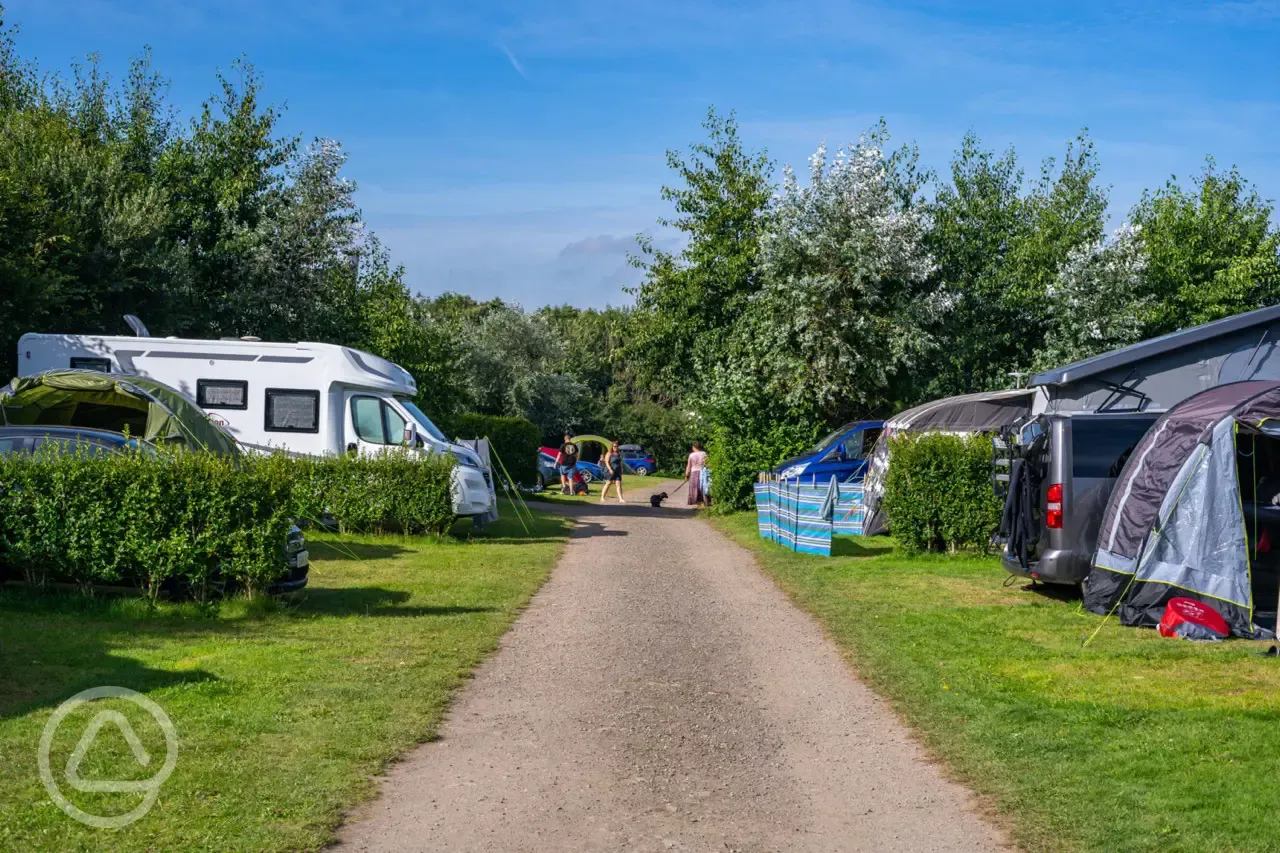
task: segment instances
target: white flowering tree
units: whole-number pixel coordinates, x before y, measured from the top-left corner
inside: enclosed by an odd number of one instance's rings
[[[1072,250],[1046,293],[1049,305],[1050,331],[1036,358],[1037,366],[1044,369],[1068,363],[1140,341],[1146,337],[1145,322],[1154,302],[1144,275],[1148,263],[1139,228],[1125,224],[1112,237]]]
[[[803,186],[789,167],[775,205],[774,226],[761,242],[762,291],[755,296],[747,342],[740,351],[747,367],[758,372],[771,398],[795,411],[807,411],[829,421],[879,412],[893,401],[895,379],[915,367],[932,345],[928,329],[948,307],[946,294],[930,281],[935,265],[922,244],[926,225],[917,211],[906,207],[895,179],[894,161],[881,150],[887,136],[882,125],[830,159],[824,145],[810,159],[810,180]],[[729,388],[742,377],[724,376]]]

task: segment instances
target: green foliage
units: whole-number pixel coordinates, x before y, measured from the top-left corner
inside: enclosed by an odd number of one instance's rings
[[[318,520],[329,512],[347,530],[443,534],[453,525],[451,474],[454,460],[446,457],[391,454],[367,458],[296,459],[282,455],[231,459],[191,452],[93,454],[79,447],[61,453],[48,446],[33,455],[0,453],[0,561],[34,584],[69,583],[87,589],[96,586],[139,586],[155,599],[164,591],[205,599],[224,585],[258,595],[285,572],[285,543],[294,519]]]
[[[735,373],[751,373],[776,406],[807,413],[813,421],[842,422],[889,408],[900,376],[918,369],[934,345],[928,329],[949,309],[949,297],[930,279],[935,267],[924,247],[925,219],[903,201],[892,160],[881,151],[889,139],[883,123],[831,159],[823,145],[810,159],[810,179],[803,184],[789,167],[775,203],[769,232],[761,241],[760,266],[763,286],[737,329],[745,359],[734,359],[718,375],[714,395],[740,396],[744,383]]]
[[[801,420],[762,419],[751,428],[735,428],[725,425],[715,427],[708,443],[708,464],[712,474],[713,509],[721,513],[751,508],[752,504],[752,487],[760,471],[770,469],[781,461],[797,454],[812,446],[819,437],[817,427]]]
[[[1008,387],[1010,370],[1027,370],[1049,327],[1052,309],[1045,296],[1071,251],[1101,239],[1108,195],[1096,182],[1098,164],[1092,141],[1082,134],[1068,149],[1060,168],[1052,158],[1043,163],[1040,178],[1024,193],[1024,174],[1012,149],[999,156],[982,148],[979,139],[970,132],[952,161],[950,181],[939,185],[934,199],[925,205],[932,224],[925,242],[939,266],[935,281],[955,299],[954,307],[944,318],[938,331],[939,355],[937,376],[917,381],[912,393],[921,399]]]
[[[1210,159],[1201,175],[1194,180],[1194,191],[1186,191],[1172,178],[1161,190],[1146,193],[1131,214],[1148,257],[1143,281],[1155,301],[1147,317],[1146,334],[1159,335],[1280,301],[1280,230],[1271,223],[1273,208],[1235,168],[1221,174]]]
[[[760,238],[768,223],[766,214],[773,188],[770,178],[771,164],[765,154],[748,152],[740,139],[735,116],[722,117],[712,108],[703,124],[709,139],[692,146],[690,155],[668,150],[667,162],[683,184],[663,187],[662,198],[674,206],[677,216],[658,224],[681,231],[687,242],[677,255],[665,251],[641,235],[641,254],[634,262],[645,270],[645,280],[635,291],[637,312],[635,338],[628,346],[642,378],[675,393],[697,393],[701,377],[720,361],[725,340],[759,288],[758,254]]]
[[[35,455],[0,454],[0,560],[17,570],[31,583],[72,583],[86,589],[96,585],[131,585],[143,587],[153,599],[166,590],[206,597],[213,584],[228,583],[255,595],[285,572],[284,547],[297,507],[287,482],[271,476],[268,469],[248,461],[184,452],[155,455],[136,452],[96,455],[81,447],[62,454],[47,446]]]
[[[985,549],[999,521],[1001,505],[991,489],[991,444],[986,436],[962,437],[938,433],[906,434],[890,437],[890,461],[881,505],[887,514],[892,535],[907,548],[916,551]]]
[[[314,340],[360,347],[404,365],[417,379],[423,409],[448,414],[465,407],[461,343],[453,329],[436,322],[365,227],[354,201],[355,183],[341,175],[347,159],[338,142],[319,138],[307,145],[279,133],[281,110],[262,101],[262,81],[250,63],[237,61],[191,121],[180,122],[164,100],[168,83],[152,69],[149,52],[138,57],[119,87],[102,72],[96,57],[76,69],[71,82],[41,75],[18,57],[11,33],[0,28],[0,239],[0,377],[15,373],[16,340],[23,332],[128,333],[121,317],[128,312],[141,316],[154,334],[205,337],[256,335],[266,340]]]
[[[473,414],[463,414],[452,418],[447,422],[450,435],[455,438],[488,438],[502,463],[517,483],[532,485],[536,480],[536,455],[543,436],[538,426],[530,421],[520,418]],[[496,460],[493,467],[498,470]]]

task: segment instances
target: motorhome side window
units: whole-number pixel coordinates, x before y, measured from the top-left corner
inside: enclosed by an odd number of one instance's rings
[[[384,403],[383,408],[387,438],[387,444],[401,444],[404,440],[404,436],[407,423],[391,406]]]
[[[91,370],[108,373],[111,372],[112,363],[110,359],[93,357],[72,357],[70,360],[70,369],[76,369]]]
[[[378,398],[365,396],[355,396],[351,400],[352,421],[358,438],[368,443],[392,445],[401,443],[407,423],[393,408]]]
[[[387,444],[386,440],[380,400],[374,397],[358,396],[351,399],[352,418],[356,434],[359,439],[366,442],[376,444]]]
[[[211,409],[228,409],[243,410],[248,408],[248,385],[247,381],[225,380],[216,380],[198,379],[197,384],[197,402],[202,408]]]
[[[272,432],[294,432],[319,433],[319,412],[320,394],[319,390],[267,389],[265,393],[265,430]]]

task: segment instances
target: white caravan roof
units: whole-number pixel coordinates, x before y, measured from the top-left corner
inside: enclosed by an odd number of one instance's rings
[[[85,335],[26,334],[19,341],[19,366],[22,371],[25,362],[32,360],[32,350],[37,347],[44,356],[61,349],[79,355],[88,349],[95,355],[113,360],[115,369],[127,374],[139,373],[134,359],[143,358],[252,362],[264,366],[304,365],[329,381],[412,396],[416,394],[416,382],[410,373],[392,362],[356,349],[333,344],[309,342],[279,343],[234,339],[222,340]]]

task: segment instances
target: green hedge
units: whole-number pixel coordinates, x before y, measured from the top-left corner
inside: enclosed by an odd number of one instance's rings
[[[491,446],[516,482],[531,485],[536,481],[536,455],[541,443],[540,429],[532,422],[522,418],[474,414],[454,415],[448,422],[451,437],[464,439],[489,438]],[[495,459],[494,468],[500,471]]]
[[[931,551],[970,549],[985,550],[999,521],[1002,506],[991,488],[991,442],[984,436],[962,437],[937,433],[896,435],[889,440],[890,461],[881,505],[887,515],[892,535],[910,550]]]
[[[315,522],[331,515],[342,531],[382,533],[389,532],[444,535],[454,523],[451,475],[454,464],[453,458],[442,454],[421,455],[405,449],[373,457],[344,456],[320,459],[297,459],[277,456],[255,462],[256,466],[271,470],[276,481],[290,481],[300,519]]]
[[[226,581],[255,595],[284,572],[284,547],[296,508],[288,483],[271,478],[262,467],[237,465],[238,460],[197,453],[177,453],[158,456],[130,453],[94,455],[81,451],[62,454],[44,451],[33,456],[0,455],[0,559],[32,583],[71,583],[83,587],[124,585],[141,587],[154,597],[175,584],[199,597]]]
[[[718,428],[713,434],[708,448],[708,464],[711,472],[713,505],[718,513],[750,509],[754,506],[753,489],[760,472],[770,470],[783,460],[791,457],[811,447],[817,438],[817,427],[781,421],[770,423],[756,434],[751,434],[741,429]]]
[[[403,458],[398,454],[372,458],[297,459],[284,456],[229,458],[191,452],[91,454],[81,451],[0,455],[0,566],[34,584],[67,583],[86,589],[95,586],[134,586],[155,597],[166,591],[203,598],[229,586],[255,596],[286,572],[284,549],[294,519],[317,519],[330,512],[344,529],[443,534],[453,523],[450,457]]]

